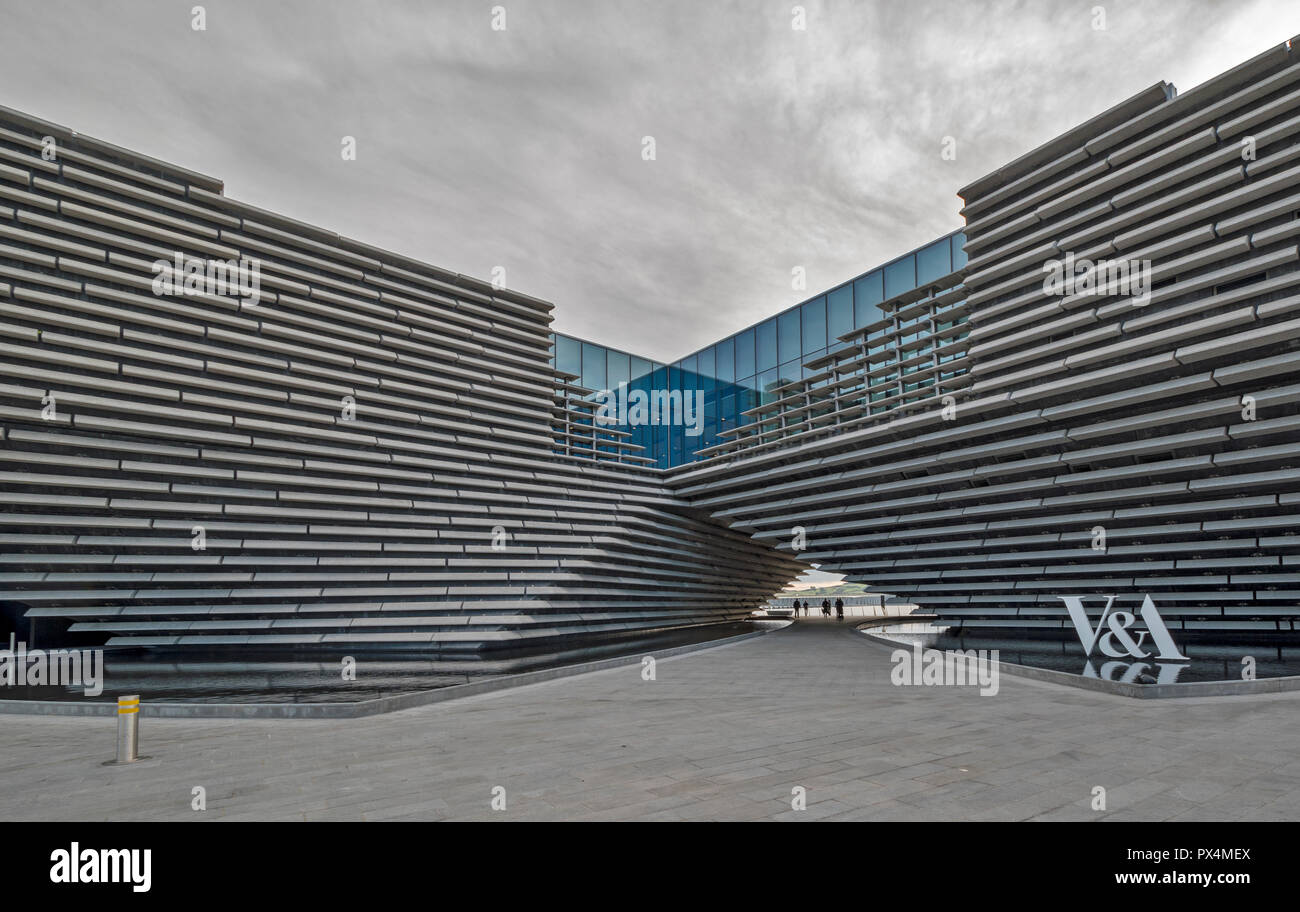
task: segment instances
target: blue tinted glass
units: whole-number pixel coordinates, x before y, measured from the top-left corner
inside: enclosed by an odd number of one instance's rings
[[[693,355],[682,360],[682,368],[683,372],[682,385],[684,389],[693,389],[698,388],[697,363],[697,357]]]
[[[855,328],[853,302],[853,290],[851,285],[847,285],[831,292],[828,296],[828,317],[827,322],[829,340],[833,345],[839,336],[849,332]]]
[[[806,303],[801,307],[803,330],[803,347],[801,353],[826,348],[827,338],[826,297],[821,297]]]
[[[586,342],[582,342],[582,378],[581,385],[592,390],[601,390],[607,388],[606,351],[603,347]]]
[[[916,277],[915,258],[910,255],[884,268],[884,286],[886,299],[896,296],[915,289],[917,285]]]
[[[718,343],[715,347],[715,368],[717,378],[722,381],[732,381],[735,377],[735,349],[732,338],[729,338]]]
[[[778,384],[784,384],[794,380],[800,379],[802,375],[801,364],[800,360],[793,360],[781,365],[778,372]]]
[[[773,367],[778,363],[777,342],[777,320],[769,320],[757,327],[755,332],[756,346],[756,369],[760,371]]]
[[[918,251],[916,255],[917,280],[920,285],[930,283],[951,272],[951,241],[946,238]]]
[[[734,337],[735,347],[735,377],[747,377],[755,373],[754,346],[754,333],[751,328],[738,334]]]
[[[874,323],[882,317],[878,305],[884,300],[883,289],[883,277],[881,271],[877,270],[855,281],[854,286],[855,329]]]
[[[778,369],[774,368],[760,374],[757,379],[757,385],[761,394],[761,402],[765,404],[772,401],[777,397],[771,392],[778,383],[779,375]]]
[[[631,359],[627,353],[609,350],[607,355],[608,375],[607,379],[608,387],[616,390],[620,382],[626,383],[630,381]]]
[[[794,309],[778,316],[779,332],[779,354],[782,361],[800,357],[802,353],[802,345],[800,339],[800,324],[799,309]]]
[[[702,377],[711,379],[716,377],[715,358],[715,350],[711,347],[701,351],[698,355],[698,370]]]
[[[815,369],[804,367],[802,370],[802,374],[805,378],[818,373],[824,372],[827,368],[823,365]],[[824,349],[810,354],[804,360],[813,360],[827,354],[828,349]]]
[[[967,257],[963,247],[966,240],[963,233],[958,233],[952,237],[952,261],[953,269],[955,270],[964,268],[967,262]]]
[[[631,379],[635,380],[646,377],[651,371],[652,367],[651,362],[646,359],[635,356],[632,356],[630,366]]]
[[[581,375],[581,344],[579,340],[558,334],[555,338],[555,366],[557,370],[577,375]]]
[[[720,404],[720,422],[723,429],[735,427],[737,423],[737,396],[733,393],[727,393],[721,397]]]

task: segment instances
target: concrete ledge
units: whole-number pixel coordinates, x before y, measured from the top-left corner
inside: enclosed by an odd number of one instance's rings
[[[1179,684],[1147,685],[1119,682],[999,661],[999,673],[1059,685],[1114,695],[1142,699],[1238,696],[1300,691],[1300,676],[1273,677],[1248,681],[1204,681]],[[904,648],[901,644],[867,632],[863,628],[880,624],[863,624],[857,628],[869,644],[893,649]]]
[[[733,644],[762,635],[778,628],[774,626],[727,638],[675,647],[659,651],[649,650],[625,656],[510,675],[436,689],[348,703],[251,703],[247,704],[153,703],[141,701],[140,716],[154,718],[348,719],[382,714],[551,680],[640,663],[645,654],[660,659]],[[0,700],[0,713],[51,716],[115,716],[117,711],[116,703],[102,702]]]

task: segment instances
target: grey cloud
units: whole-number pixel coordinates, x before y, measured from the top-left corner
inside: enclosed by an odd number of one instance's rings
[[[1206,0],[1134,2],[807,2],[808,31],[790,30],[790,2],[510,2],[504,34],[489,29],[490,3],[207,2],[208,32],[189,30],[189,3],[5,2],[6,52],[0,59],[0,102],[223,179],[231,196],[459,271],[484,277],[503,264],[511,286],[555,302],[557,329],[662,359],[675,358],[798,301],[789,281],[792,265],[807,267],[810,291],[827,287],[960,226],[956,188],[1161,78],[1191,86],[1299,31],[1300,13],[1279,0],[1230,5]],[[358,137],[359,161],[341,162],[337,149],[344,134]],[[640,160],[643,135],[656,137],[658,160]],[[959,143],[956,162],[939,158],[945,135]],[[1106,31],[1090,27],[1096,5],[1107,8]]]

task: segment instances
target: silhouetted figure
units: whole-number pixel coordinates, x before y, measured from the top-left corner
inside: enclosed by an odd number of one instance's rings
[[[823,616],[829,618],[831,614],[831,604],[829,599],[823,599],[821,607]]]
[[[799,612],[800,604],[799,600],[795,599],[792,604],[792,617],[797,618]]]
[[[844,604],[842,598],[837,598],[835,601],[835,608],[837,617],[837,621],[842,621],[844,617]]]
[[[803,600],[803,612],[805,617],[808,616],[809,609],[809,605],[807,600]]]

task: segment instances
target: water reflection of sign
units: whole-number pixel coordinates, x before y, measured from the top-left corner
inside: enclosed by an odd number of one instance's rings
[[[1082,598],[1077,596],[1058,596],[1064,602],[1087,656],[1091,657],[1094,647],[1099,648],[1104,655],[1114,659],[1130,658],[1135,659],[1155,658],[1168,661],[1189,661],[1174,643],[1160,615],[1148,593],[1140,609],[1140,616],[1147,629],[1139,631],[1136,641],[1129,632],[1138,619],[1129,611],[1110,611],[1116,596],[1109,596],[1096,628],[1092,627],[1082,604]],[[1145,645],[1148,634],[1156,650],[1154,654],[1148,651]]]
[[[1127,683],[1152,683],[1150,675],[1144,674],[1150,666],[1145,662],[1127,662],[1122,659],[1159,659],[1154,684],[1171,684],[1176,682],[1188,659],[1176,646],[1152,600],[1148,593],[1139,611],[1145,630],[1139,630],[1136,641],[1130,631],[1138,619],[1129,611],[1110,611],[1116,596],[1110,596],[1095,629],[1090,623],[1079,596],[1058,596],[1065,604],[1088,659],[1083,676]],[[1105,655],[1117,660],[1104,663],[1099,672],[1093,667],[1091,656],[1095,647]],[[1149,652],[1146,645],[1148,635],[1156,652]]]
[[[1092,661],[1088,660],[1082,673],[1084,677],[1100,678],[1105,680],[1123,683],[1132,683],[1139,680],[1143,683],[1153,683],[1149,680],[1140,680],[1140,675],[1148,679],[1152,676],[1144,674],[1150,666],[1145,662],[1136,662],[1112,661],[1103,663],[1099,672],[1094,666]],[[1179,674],[1189,666],[1184,663],[1175,662],[1167,663],[1155,663],[1156,672],[1154,684],[1177,684]]]

